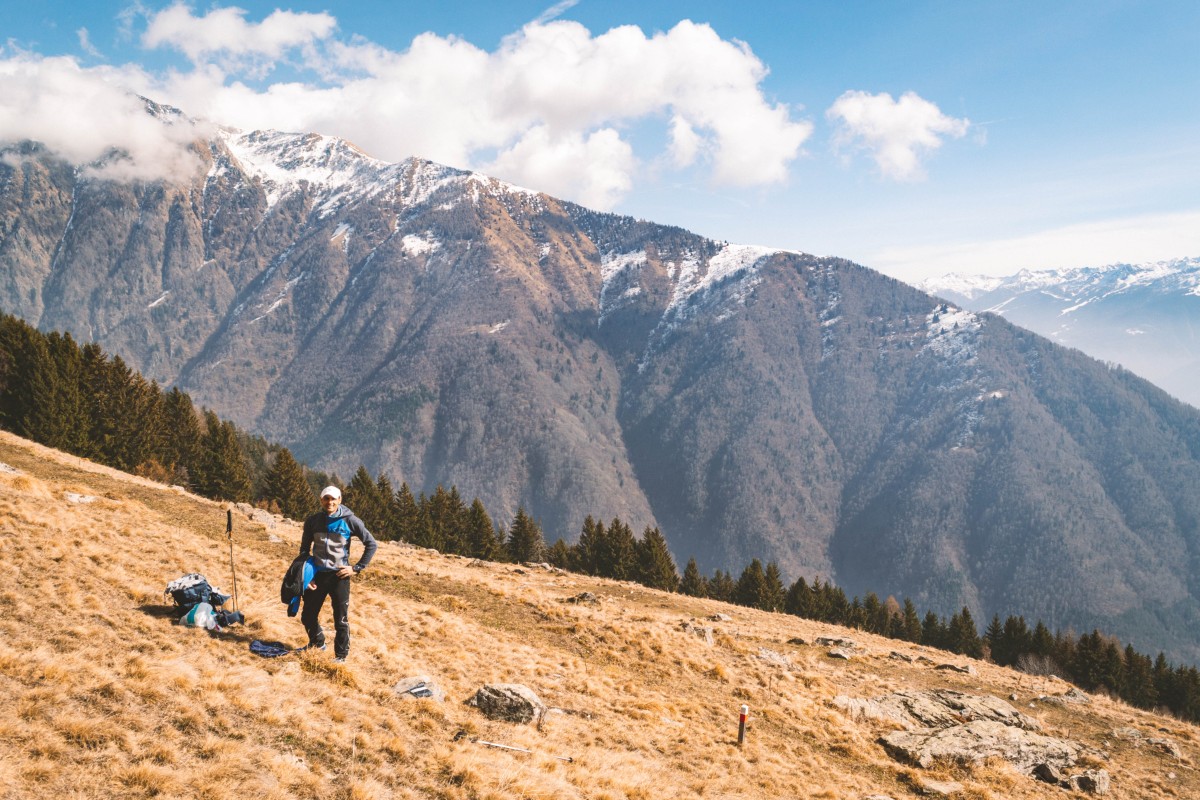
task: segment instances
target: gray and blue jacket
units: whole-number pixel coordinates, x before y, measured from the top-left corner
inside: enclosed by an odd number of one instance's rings
[[[377,542],[359,518],[343,505],[330,516],[322,511],[308,517],[305,521],[299,555],[306,558],[310,556],[318,572],[333,571],[349,565],[350,539],[356,537],[364,544],[364,552],[353,568],[357,574],[368,566],[377,548]]]

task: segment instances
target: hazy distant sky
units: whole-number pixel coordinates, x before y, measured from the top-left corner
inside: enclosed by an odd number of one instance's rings
[[[377,158],[394,161],[416,154],[599,207],[678,226],[718,239],[846,257],[907,280],[953,271],[1009,274],[1023,268],[1071,267],[1200,255],[1200,2],[1012,2],[752,2],[601,1],[317,2],[170,5],[80,2],[7,3],[0,29],[0,142],[35,137],[71,158],[84,159],[116,144],[133,154],[134,175],[178,167],[178,142],[130,122],[116,87],[135,91],[213,122],[246,129],[266,126],[344,136]]]

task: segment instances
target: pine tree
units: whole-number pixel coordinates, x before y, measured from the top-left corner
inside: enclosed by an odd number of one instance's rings
[[[599,575],[618,580],[635,580],[637,573],[637,559],[636,542],[632,529],[618,518],[614,517],[604,538],[604,545]]]
[[[360,465],[344,490],[343,504],[358,517],[371,532],[380,529],[385,514],[385,499],[380,496],[378,484],[363,465]]]
[[[568,569],[571,558],[571,554],[570,549],[564,540],[560,537],[553,546],[549,547],[546,551],[545,558],[546,562],[561,569]]]
[[[540,526],[529,516],[521,505],[518,509],[517,514],[513,521],[507,544],[508,553],[512,561],[517,563],[536,562],[543,561],[546,547]]]
[[[170,435],[163,437],[163,445],[159,452],[159,460],[171,472],[176,483],[188,488],[193,488],[203,481],[204,459],[204,438],[200,419],[189,395],[174,387],[164,396],[163,409],[164,426]]]
[[[1125,672],[1126,678],[1125,689],[1121,696],[1127,702],[1137,707],[1145,709],[1153,709],[1158,701],[1154,683],[1153,664],[1149,656],[1138,654],[1130,644],[1125,649]]]
[[[953,652],[977,658],[982,657],[982,644],[973,618],[968,608],[963,607],[961,611],[952,616],[948,632],[948,638],[947,647]]]
[[[680,582],[675,563],[660,529],[646,526],[641,539],[636,545],[637,581],[649,587],[673,592]]]
[[[266,479],[265,499],[275,501],[283,515],[294,520],[303,520],[318,509],[318,499],[312,491],[304,475],[303,469],[287,448],[283,448],[276,456]]]
[[[1103,642],[1098,631],[1094,630],[1091,634],[1086,634],[1080,637],[1074,653],[1074,658],[1069,664],[1069,669],[1073,681],[1086,691],[1094,691],[1102,685],[1102,656]]]
[[[848,617],[845,624],[856,629],[865,629],[866,625],[866,614],[861,601],[856,595],[852,600]]]
[[[1031,652],[1033,648],[1031,635],[1023,617],[1017,616],[1009,616],[1005,622],[998,651],[993,651],[993,659],[996,663],[1006,666],[1013,666],[1018,663],[1022,655]]]
[[[498,536],[493,522],[480,499],[475,497],[467,513],[466,528],[466,539],[468,550],[468,554],[475,558],[491,561],[501,560],[504,548],[504,543]]]
[[[385,474],[381,472],[376,480],[375,491],[376,513],[378,517],[375,527],[369,527],[370,531],[377,540],[392,541],[399,539],[399,527],[394,501],[395,493],[390,478]]]
[[[21,320],[8,315],[0,315],[0,426],[31,439],[27,429],[27,421],[34,405],[29,377],[41,369],[46,369],[49,363],[49,356],[40,332]]]
[[[573,570],[588,575],[600,575],[607,547],[605,540],[607,535],[602,521],[596,521],[590,514],[585,518],[580,536],[572,551],[573,559]]]
[[[205,416],[204,458],[205,462],[204,473],[205,483],[199,487],[200,493],[211,498],[242,502],[248,502],[251,496],[251,483],[237,439],[236,429],[232,423],[221,421],[214,412],[206,411]]]
[[[937,614],[932,611],[928,611],[923,620],[922,627],[921,643],[927,646],[941,648],[946,647],[947,635],[946,625],[943,620],[939,618]]]
[[[165,433],[161,390],[130,369],[119,356],[107,361],[100,349],[88,344],[83,351],[83,371],[89,421],[88,442],[92,450],[90,457],[125,471],[132,471],[162,449],[161,439]],[[239,496],[224,499],[248,500],[250,496],[249,478],[232,423],[227,423],[231,428],[218,436],[230,439],[227,445],[236,450],[247,484],[244,492],[238,487]]]
[[[86,455],[90,449],[87,403],[84,398],[84,382],[82,353],[69,334],[50,333],[36,348],[37,357],[45,362],[44,368],[35,371],[28,376],[33,404],[26,423],[28,437],[45,445],[75,454]]]
[[[467,519],[468,509],[455,485],[452,485],[446,497],[444,526],[447,552],[459,554],[466,554],[470,551],[467,534]]]
[[[903,609],[901,622],[902,638],[907,641],[918,643],[922,641],[922,625],[915,604],[908,598],[906,598]]]
[[[1039,619],[1035,626],[1030,645],[1030,652],[1037,656],[1048,658],[1054,656],[1055,641],[1053,636],[1045,624]]]
[[[765,573],[760,559],[753,559],[749,565],[744,569],[736,584],[733,595],[733,603],[754,608],[762,608],[767,601],[767,590]]]
[[[824,586],[826,598],[824,604],[827,610],[825,621],[837,624],[849,624],[851,616],[851,605],[847,598],[843,589],[827,581]]]
[[[802,575],[789,588],[785,597],[784,610],[788,613],[803,618],[812,618],[813,606],[812,593],[805,579]]]
[[[868,592],[863,601],[863,607],[864,629],[877,634],[885,634],[887,629],[887,618],[885,610],[877,595],[873,592]]]
[[[707,580],[699,572],[694,556],[688,562],[678,589],[681,594],[694,597],[708,597],[708,592]]]
[[[459,510],[455,503],[456,489],[453,497],[440,483],[424,505],[425,512],[428,518],[428,523],[432,531],[432,541],[436,542],[435,548],[448,553],[460,553],[459,547],[462,543],[459,519]]]
[[[709,597],[716,600],[727,602],[734,602],[735,584],[730,573],[717,569],[708,583]]]
[[[988,649],[988,653],[991,661],[997,664],[1003,664],[999,659],[1003,657],[1003,625],[998,614],[994,614],[992,619],[985,631],[983,639]]]
[[[762,609],[770,611],[782,611],[785,603],[785,592],[779,568],[775,561],[771,561],[767,565],[764,572],[764,592]]]
[[[398,536],[400,540],[412,543],[418,543],[418,538],[421,534],[421,514],[418,504],[406,482],[402,482],[400,489],[396,493],[392,504],[397,522]]]

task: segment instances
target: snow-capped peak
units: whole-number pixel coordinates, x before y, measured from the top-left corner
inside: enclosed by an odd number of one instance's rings
[[[319,188],[318,212],[323,216],[333,212],[343,199],[349,196],[368,196],[384,190],[393,185],[402,167],[372,158],[344,139],[313,134],[300,134],[266,131],[244,132],[225,130],[219,136],[246,174],[261,181],[266,192],[268,205],[272,206],[282,197],[300,188],[303,183]]]
[[[1137,264],[1116,263],[1099,267],[1087,267],[1047,270],[1022,270],[1012,276],[1000,277],[954,273],[924,280],[918,284],[919,288],[933,294],[948,294],[971,300],[996,291],[1002,291],[1015,295],[1023,292],[1047,290],[1053,288],[1068,296],[1078,296],[1084,293],[1105,294],[1127,290],[1134,287],[1159,285],[1168,292],[1179,288],[1193,292],[1200,284],[1200,258],[1178,259]]]

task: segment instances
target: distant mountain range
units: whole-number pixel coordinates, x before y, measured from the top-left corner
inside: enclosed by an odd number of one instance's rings
[[[223,131],[194,145],[205,168],[189,182],[122,183],[98,180],[27,142],[0,151],[0,294],[5,309],[38,325],[100,342],[151,377],[176,385],[237,423],[290,446],[304,460],[347,477],[359,463],[423,492],[451,483],[504,518],[523,504],[550,537],[576,538],[585,514],[661,527],[678,559],[696,555],[703,569],[739,570],[752,558],[777,561],[785,574],[830,577],[852,593],[890,593],[948,613],[969,605],[977,619],[1012,613],[1086,631],[1096,624],[1143,649],[1200,661],[1200,416],[1146,381],[986,314],[973,313],[848,261],[730,244],[629,217],[599,213],[480,175],[415,159],[385,165],[341,140],[316,135]]]
[[[920,288],[976,311],[991,311],[1036,332],[1102,360],[1118,363],[1194,406],[1200,408],[1200,257],[1134,265],[1116,264],[1104,267],[1030,272],[1025,270],[1011,277],[949,275],[921,282]]]

